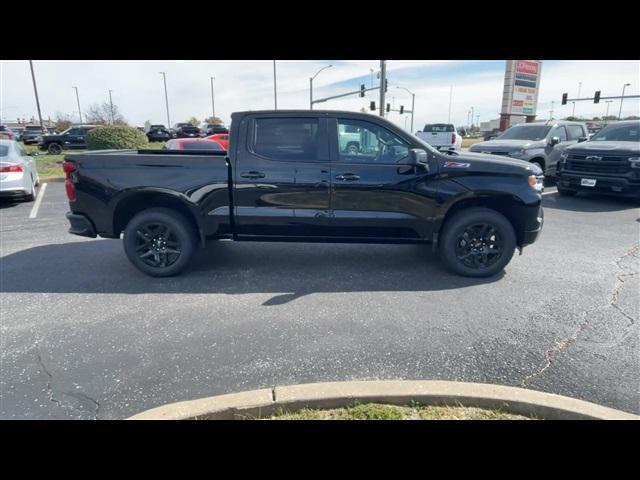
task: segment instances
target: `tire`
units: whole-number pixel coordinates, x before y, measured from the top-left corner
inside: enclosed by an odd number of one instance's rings
[[[488,277],[494,275],[503,270],[513,256],[516,246],[516,237],[513,227],[507,218],[498,212],[484,207],[475,207],[459,211],[446,221],[441,233],[439,243],[439,250],[442,261],[449,270],[460,275],[470,277]],[[484,254],[476,249],[484,251],[492,250]]]
[[[557,191],[560,196],[564,196],[571,197],[576,195],[578,191],[574,190],[566,189],[558,185],[557,187]]]
[[[59,155],[62,151],[62,148],[60,144],[56,143],[52,143],[47,146],[47,150],[49,154],[55,155]]]
[[[31,178],[31,184],[32,186],[31,191],[30,193],[25,195],[24,198],[25,201],[30,202],[34,201],[35,199],[36,190],[35,187],[35,183],[33,180],[33,178]]]
[[[181,214],[173,210],[162,208],[153,208],[139,213],[130,220],[124,231],[123,245],[126,255],[133,265],[145,274],[155,277],[166,277],[176,275],[182,271],[188,264],[195,252],[196,246],[196,233],[190,222]]]

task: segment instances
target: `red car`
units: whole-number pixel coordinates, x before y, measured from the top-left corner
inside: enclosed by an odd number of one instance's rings
[[[215,134],[205,138],[208,140],[211,140],[216,142],[220,144],[225,150],[228,150],[229,134]]]
[[[165,149],[176,150],[201,150],[222,151],[226,151],[218,142],[202,138],[181,138],[177,139],[173,139],[166,142]]]

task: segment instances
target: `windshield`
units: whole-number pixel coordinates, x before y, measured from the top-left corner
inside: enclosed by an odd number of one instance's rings
[[[591,139],[591,141],[620,141],[639,142],[640,138],[639,134],[640,128],[640,122],[636,123],[623,125],[611,125],[603,129],[594,135]]]
[[[502,140],[526,140],[537,141],[542,140],[546,137],[552,126],[540,125],[524,125],[522,126],[516,126],[506,130],[501,136],[497,137]]]

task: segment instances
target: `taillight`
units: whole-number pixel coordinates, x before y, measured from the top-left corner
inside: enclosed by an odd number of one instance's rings
[[[455,144],[456,140],[456,133],[452,133],[452,137],[451,142],[453,144]]]
[[[66,176],[65,184],[65,188],[67,196],[69,201],[75,201],[76,197],[75,191],[73,183],[71,179],[71,175],[76,169],[76,163],[68,161],[63,161],[63,170]]]
[[[0,167],[0,173],[8,173],[23,172],[23,168],[22,165],[18,164],[5,164],[1,166]]]

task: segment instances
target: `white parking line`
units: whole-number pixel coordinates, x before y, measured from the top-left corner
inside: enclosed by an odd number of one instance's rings
[[[43,183],[40,189],[37,190],[36,195],[36,200],[33,206],[29,216],[30,219],[35,218],[36,218],[39,209],[47,186],[47,183]]]
[[[547,195],[555,193],[557,193],[557,189],[554,188],[553,190],[549,190],[542,193],[542,195]]]

